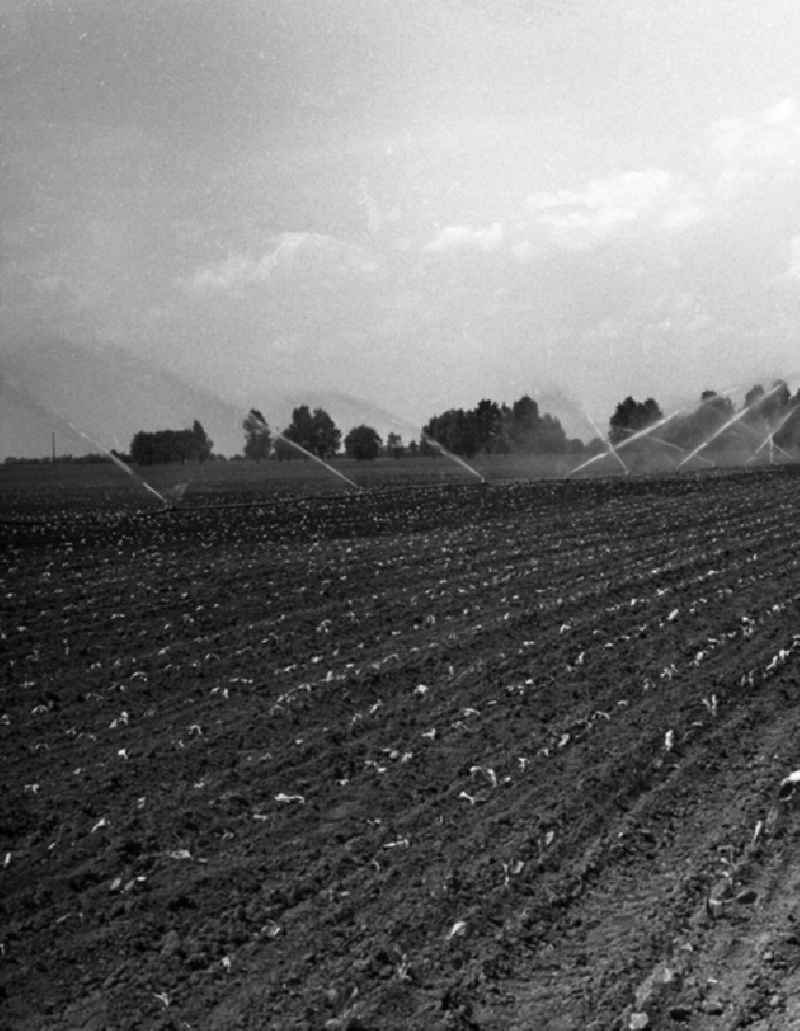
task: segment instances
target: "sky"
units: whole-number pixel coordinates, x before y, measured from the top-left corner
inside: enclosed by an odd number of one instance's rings
[[[787,0],[364,0],[139,0],[134,5],[94,0],[0,0],[0,356],[48,337],[126,350],[243,406],[262,406],[276,393],[344,391],[418,424],[438,411],[480,400],[570,396],[603,424],[621,397],[654,395],[663,405],[705,389],[793,375],[800,366],[800,4]]]

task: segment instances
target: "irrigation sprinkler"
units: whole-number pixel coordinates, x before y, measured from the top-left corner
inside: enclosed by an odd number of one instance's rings
[[[751,457],[747,460],[746,464],[753,462],[758,454],[765,446],[769,446],[770,450],[770,464],[773,464],[774,458],[774,450],[776,449],[788,459],[791,459],[787,452],[774,442],[774,437],[780,431],[785,424],[795,413],[798,409],[798,405],[793,405],[779,422],[762,441],[756,449]]]
[[[130,466],[121,459],[118,455],[88,434],[81,430],[68,420],[62,420],[69,426],[72,431],[78,434],[90,443],[99,448],[109,457],[114,464],[143,487],[147,491],[156,497],[167,507],[172,507],[169,499],[150,484]]]
[[[316,462],[358,491],[362,490],[358,484],[321,458],[281,433],[277,433],[276,438],[283,441],[296,449],[306,457]]]
[[[693,449],[678,465],[678,469],[680,469],[699,454],[724,432],[733,425],[740,421],[750,411],[780,389],[786,385],[781,381],[775,385],[767,392],[727,420],[703,442]]]
[[[608,451],[616,460],[620,464],[626,476],[630,474],[630,470],[620,456],[618,451],[612,443],[609,436],[605,440]],[[599,428],[592,418],[587,413],[590,423],[594,429],[598,436],[602,438],[602,434]]]
[[[459,456],[451,452],[438,441],[423,430],[421,433],[422,438],[438,450],[444,455],[456,463],[478,479],[482,483],[486,484],[486,479],[472,466]]]
[[[71,431],[101,450],[114,464],[151,494],[160,500],[165,507],[170,507],[170,501],[136,472],[113,451],[76,426],[64,416],[35,398],[28,391],[21,387],[8,375],[4,373],[4,383],[20,398],[25,402],[33,406],[49,418],[54,418],[63,426],[68,427]],[[52,459],[55,463],[55,435],[52,434]]]
[[[650,439],[654,442],[677,451],[684,455],[688,453],[688,449],[681,447],[678,445],[659,437],[651,437]],[[697,458],[701,461],[711,466],[714,465],[713,461],[699,454]]]
[[[685,454],[687,450],[660,437],[651,434],[647,438],[648,442],[660,445],[663,447]],[[631,434],[638,431],[633,431],[624,427],[622,431]],[[627,442],[627,440],[621,442],[618,447],[624,446]],[[675,460],[675,468],[677,468],[677,460]]]
[[[275,437],[294,448],[309,459],[319,464],[334,475],[341,479],[356,490],[360,491],[361,489],[358,484],[320,457],[293,440],[284,435],[283,433],[277,432]],[[269,428],[266,422],[262,419],[258,418],[257,413],[253,413],[258,421],[268,433]]]
[[[596,455],[582,463],[567,474],[568,477],[580,471],[594,462],[604,458],[610,455],[620,464],[626,475],[630,475],[630,470],[619,455],[617,450],[608,438],[604,438],[601,431],[595,422],[588,413],[584,412],[584,416],[596,433],[598,437],[602,439],[606,447],[606,451],[601,454]]]
[[[642,429],[634,432],[630,431],[631,435],[616,445],[617,452],[623,448],[646,436],[664,425],[686,409],[679,409],[674,412]],[[591,464],[606,457],[609,452],[595,455],[581,463],[567,475],[572,475],[582,470]],[[597,430],[595,423],[587,414],[586,417]],[[611,448],[610,440],[607,447]],[[618,454],[616,459],[620,460]],[[602,436],[598,430],[598,435]]]

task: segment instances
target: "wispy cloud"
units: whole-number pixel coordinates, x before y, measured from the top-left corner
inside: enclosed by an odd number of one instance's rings
[[[196,270],[189,280],[190,289],[198,293],[234,293],[267,283],[277,275],[287,273],[316,273],[323,275],[329,270],[363,278],[373,278],[380,273],[380,263],[365,249],[328,235],[311,232],[285,232],[271,240],[271,248],[259,257],[242,254],[231,254],[223,261]]]
[[[800,139],[800,128],[797,105],[793,98],[785,98],[776,104],[751,116],[731,117],[719,120],[711,125],[709,136],[712,151],[717,158],[728,162],[746,160],[780,158],[794,151]]]
[[[440,230],[434,238],[425,246],[424,250],[429,253],[440,253],[475,250],[488,253],[499,250],[505,241],[505,232],[501,223],[495,222],[487,227],[481,228],[474,228],[468,225],[450,225]]]
[[[553,243],[568,250],[587,250],[610,240],[627,228],[639,225],[670,230],[681,230],[703,218],[703,208],[699,199],[691,189],[677,181],[671,173],[662,169],[649,168],[622,172],[615,175],[592,180],[582,189],[533,194],[528,198],[527,207],[535,223]]]
[[[796,102],[791,98],[786,98],[778,103],[753,115],[721,119],[711,125],[709,133],[709,145],[711,156],[718,164],[717,178],[714,187],[715,196],[720,203],[729,203],[749,189],[760,187],[764,179],[794,175],[800,170],[800,119]]]
[[[619,240],[668,238],[689,231],[703,222],[738,216],[733,204],[747,191],[769,193],[776,180],[786,183],[800,174],[800,110],[793,98],[786,98],[755,114],[723,119],[709,125],[699,167],[690,175],[658,167],[634,168],[587,180],[582,186],[532,193],[527,199],[524,212],[509,229],[497,222],[483,227],[470,224],[453,224],[442,228],[424,248],[426,253],[508,252],[523,264],[553,248],[567,252],[587,252]]]

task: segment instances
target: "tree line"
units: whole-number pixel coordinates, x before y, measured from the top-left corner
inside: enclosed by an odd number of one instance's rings
[[[450,409],[430,419],[423,429],[423,446],[430,447],[424,443],[427,437],[458,454],[471,458],[479,453],[505,453],[546,454],[581,453],[584,448],[583,442],[576,438],[568,438],[560,421],[549,413],[540,413],[538,403],[528,395],[524,395],[511,406],[484,398],[472,409]]]
[[[345,456],[366,461],[384,455],[399,457],[437,454],[439,445],[457,454],[471,457],[479,453],[581,453],[584,447],[582,441],[568,438],[559,420],[548,413],[540,413],[536,402],[526,394],[511,406],[483,398],[474,409],[451,409],[430,419],[422,430],[419,441],[413,440],[404,446],[400,434],[389,432],[385,444],[376,428],[363,424],[352,428],[343,439]],[[262,411],[252,408],[241,425],[245,433],[244,457],[260,460],[273,455],[280,460],[301,457],[304,450],[322,459],[328,459],[341,452],[342,435],[325,410],[318,407],[312,411],[304,405],[293,409],[291,423],[283,430],[274,435]]]
[[[258,461],[270,458],[281,461],[313,456],[326,461],[342,453],[356,460],[370,460],[382,456],[409,457],[436,455],[442,447],[468,459],[480,454],[580,455],[600,453],[607,445],[599,436],[585,443],[579,438],[569,438],[557,416],[541,411],[537,402],[526,393],[510,406],[484,397],[472,408],[452,408],[430,418],[422,428],[419,439],[404,444],[399,434],[388,432],[385,442],[375,428],[364,423],[350,429],[344,437],[327,410],[301,405],[293,409],[291,421],[284,429],[273,431],[261,410],[252,407],[241,423],[244,434],[244,458]],[[784,448],[800,448],[800,388],[793,398],[786,383],[779,380],[766,389],[758,383],[749,390],[738,413],[731,399],[712,390],[703,391],[694,407],[666,416],[654,397],[639,401],[630,396],[619,402],[608,422],[608,441],[616,447],[641,431],[646,443],[689,452],[731,424],[719,438],[720,446],[753,445],[759,434],[772,435],[775,445]],[[129,459],[140,466],[166,462],[204,461],[212,457],[213,443],[197,419],[190,430],[137,431],[131,443]]]
[[[688,453],[714,437],[719,450],[750,448],[771,438],[778,447],[789,449],[800,447],[800,387],[793,398],[785,381],[777,380],[768,388],[756,383],[746,394],[738,411],[731,399],[712,390],[704,390],[694,407],[665,416],[660,406],[651,396],[642,403],[629,396],[617,405],[609,424],[609,440],[612,445],[618,445],[638,433],[652,427],[645,440]]]

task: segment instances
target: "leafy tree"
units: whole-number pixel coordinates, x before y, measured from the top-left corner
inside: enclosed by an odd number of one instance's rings
[[[505,430],[505,416],[507,412],[506,406],[501,406],[491,400],[483,398],[478,404],[471,415],[474,422],[475,432],[478,449],[488,453],[507,452],[509,448]]]
[[[268,457],[270,450],[271,439],[270,428],[259,409],[252,408],[241,424],[246,436],[244,452],[245,457],[259,461]]]
[[[208,436],[199,421],[195,420],[192,429],[181,430],[137,431],[132,440],[130,450],[131,459],[135,464],[146,465],[177,462],[184,462],[188,460],[205,461],[210,457],[213,446],[213,442]]]
[[[791,402],[791,395],[787,384],[782,380],[776,380],[770,389],[765,395],[758,407],[759,414],[770,424],[777,422],[785,415]]]
[[[759,383],[745,394],[743,422],[755,427],[768,430],[770,426],[780,422],[785,416],[791,403],[791,394],[784,380],[776,380],[767,392]]]
[[[567,438],[560,420],[546,412],[541,418],[538,432],[535,438],[534,452],[542,454],[558,454],[567,450]]]
[[[401,435],[392,431],[387,434],[386,451],[389,456],[396,458],[402,457],[404,450]]]
[[[376,430],[372,427],[363,424],[351,429],[345,438],[345,451],[348,456],[359,460],[371,460],[377,458],[381,452],[382,442],[380,437]]]
[[[704,390],[697,406],[690,412],[680,418],[674,419],[665,426],[663,436],[666,441],[686,450],[693,449],[714,435],[734,414],[734,405],[730,398],[724,397],[713,390]]]
[[[560,420],[546,413],[541,417],[535,401],[525,394],[511,407],[485,398],[472,410],[452,409],[432,418],[422,432],[454,453],[471,456],[479,452],[502,453],[513,451],[547,453],[562,453],[569,449],[569,445]],[[422,453],[435,453],[435,448],[425,444],[423,436]]]
[[[570,451],[575,452],[575,442],[569,443],[560,420],[548,413],[541,414],[537,403],[527,394],[519,398],[513,405],[510,411],[510,436],[512,449],[519,452],[544,454]]]
[[[510,434],[514,450],[523,451],[534,450],[537,434],[539,430],[541,421],[537,402],[528,395],[524,395],[512,405]]]
[[[208,435],[198,420],[194,420],[193,426],[191,431],[193,439],[190,446],[190,454],[188,457],[194,458],[202,462],[206,461],[211,455],[213,447],[213,442]]]
[[[775,433],[774,440],[777,445],[785,449],[790,448],[800,448],[800,387],[794,397],[790,399],[783,417],[785,421]]]
[[[652,397],[648,397],[644,402],[638,402],[630,395],[620,402],[610,420],[609,427],[609,438],[612,444],[617,444],[633,434],[651,425],[662,418],[662,412],[658,404]]]
[[[482,450],[490,450],[502,432],[502,415],[496,403],[484,399],[474,410],[452,409],[432,418],[423,430],[424,434],[454,453],[470,457]],[[426,445],[426,450],[430,450],[430,445]]]
[[[341,440],[341,433],[328,413],[323,408],[315,408],[312,414],[306,404],[293,409],[292,421],[282,435],[303,447],[320,458],[329,458],[339,451]]]
[[[748,408],[756,403],[761,398],[764,396],[764,387],[760,384],[755,384],[746,394],[744,400],[744,407]]]

